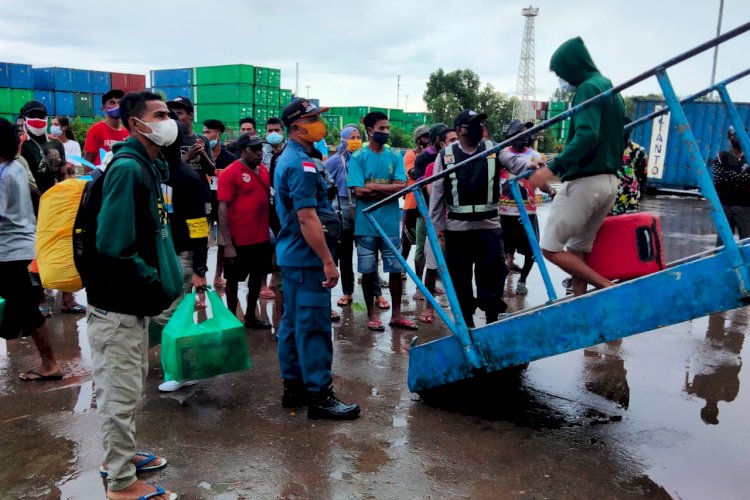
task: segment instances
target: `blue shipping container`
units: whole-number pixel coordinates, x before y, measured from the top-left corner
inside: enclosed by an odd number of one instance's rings
[[[168,86],[166,87],[154,87],[153,91],[157,93],[163,93],[167,100],[171,100],[179,96],[189,97],[194,104],[195,102],[194,87],[190,86]]]
[[[34,93],[34,99],[43,103],[47,110],[48,116],[56,116],[55,96],[53,91],[35,90]]]
[[[106,115],[102,109],[102,103],[103,93],[98,93],[93,96],[94,115],[97,117],[102,117]]]
[[[73,91],[83,93],[93,93],[92,88],[92,71],[86,70],[73,69]]]
[[[179,69],[157,70],[151,70],[151,87],[180,87],[189,86],[194,84],[194,72],[193,68],[183,68]]]
[[[11,72],[12,88],[21,89],[33,89],[33,74],[31,65],[21,64],[14,64],[11,65]]]
[[[69,92],[55,92],[55,107],[57,115],[68,116],[75,116],[75,101],[74,94]]]
[[[37,90],[52,90],[61,92],[74,90],[73,75],[73,69],[65,68],[51,67],[53,68],[33,68],[33,88]]]
[[[661,117],[635,128],[631,134],[632,140],[645,148],[647,153],[655,157],[660,154],[664,154],[662,168],[652,168],[652,159],[649,161],[648,186],[677,189],[692,189],[697,187],[697,181],[693,172],[688,166],[689,159],[687,147],[679,138],[676,123],[670,119],[668,133],[658,136],[659,126],[665,124],[659,121]],[[728,148],[727,133],[730,123],[723,104],[716,102],[691,102],[682,106],[696,140],[702,160],[710,164],[719,152]],[[636,118],[644,116],[654,111],[656,106],[665,106],[664,101],[637,101],[636,106]],[[750,126],[750,103],[734,103],[745,127]],[[653,143],[655,148],[651,148],[652,136],[662,144]],[[653,136],[655,127],[657,135]]]
[[[100,93],[102,94],[108,92],[111,88],[111,78],[110,73],[106,72],[96,71],[91,71],[92,83],[92,93]]]
[[[0,63],[0,88],[12,88],[12,82],[11,71],[12,63]]]

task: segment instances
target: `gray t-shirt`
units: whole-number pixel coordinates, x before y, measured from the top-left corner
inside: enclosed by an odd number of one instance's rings
[[[0,236],[0,262],[21,261],[31,260],[35,257],[36,219],[30,193],[29,182],[25,171],[22,165],[15,160],[10,163],[4,162],[0,163]]]

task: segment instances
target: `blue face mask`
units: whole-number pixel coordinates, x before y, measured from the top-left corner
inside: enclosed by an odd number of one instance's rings
[[[59,137],[63,135],[63,130],[58,126],[52,125],[50,128],[50,134],[55,137]]]
[[[209,141],[209,144],[211,148],[214,148],[218,142],[218,139],[214,139]]]
[[[266,135],[266,140],[272,145],[276,145],[280,144],[283,140],[283,135],[277,132],[273,132]]]
[[[110,118],[116,119],[120,119],[121,115],[119,106],[116,107],[111,108],[107,108],[105,111],[106,115]]]

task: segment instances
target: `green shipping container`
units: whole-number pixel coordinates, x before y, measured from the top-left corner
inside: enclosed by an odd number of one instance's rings
[[[0,113],[5,114],[16,113],[20,111],[20,107],[14,109],[13,102],[12,89],[0,88]]]
[[[4,118],[6,119],[13,124],[15,124],[15,118],[13,114],[0,113],[0,118]],[[1,322],[1,318],[0,320]]]
[[[255,67],[251,65],[241,64],[234,65],[229,65],[202,67],[197,67],[195,71],[195,85],[237,84],[255,85]]]
[[[255,112],[254,117],[258,124],[258,128],[263,128],[268,118],[272,116],[276,108],[267,106],[255,106]]]
[[[274,108],[280,106],[280,90],[277,88],[269,87],[267,91],[268,99],[268,105]]]
[[[29,101],[33,100],[34,91],[27,89],[11,89],[11,102],[12,110],[8,111],[11,113],[18,113],[23,106]]]
[[[236,124],[240,119],[248,116],[252,117],[254,113],[253,106],[242,104],[204,104],[202,105],[196,105],[195,119],[201,123],[208,119],[217,119],[222,121],[226,124]]]
[[[269,82],[268,86],[272,88],[276,88],[276,89],[280,88],[281,70],[277,69],[269,68]]]
[[[379,112],[383,113],[387,115],[388,111],[388,109],[387,108],[375,107],[370,107],[369,110],[369,112]]]
[[[400,121],[390,120],[390,127],[393,128],[397,128],[403,130],[405,130],[405,123],[402,121]]]
[[[350,107],[349,110],[349,114],[352,116],[363,117],[370,111],[370,107]]]
[[[258,86],[268,87],[270,81],[269,76],[269,68],[255,67],[255,85]]]
[[[393,121],[397,121],[404,122],[405,120],[405,114],[403,110],[399,109],[389,109],[389,111],[388,115],[390,120]]]
[[[327,124],[328,130],[335,129],[341,130],[343,127],[343,117],[340,115],[326,115],[324,118]]]
[[[280,106],[286,106],[290,101],[291,103],[293,93],[290,89],[280,89]]]
[[[548,109],[551,111],[562,111],[566,110],[568,106],[568,102],[556,101],[551,101],[550,100]]]
[[[246,84],[221,84],[219,85],[199,85],[195,87],[196,104],[245,104],[252,105],[254,102],[254,87]]]
[[[75,108],[76,116],[85,117],[94,117],[94,98],[93,94],[83,93],[74,93]]]
[[[254,91],[255,95],[254,100],[254,104],[257,106],[268,106],[269,102],[268,88],[266,87],[256,86]]]

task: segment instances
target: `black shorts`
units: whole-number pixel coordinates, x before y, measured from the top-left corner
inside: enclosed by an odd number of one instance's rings
[[[41,287],[33,287],[28,269],[29,261],[12,261],[0,263],[0,297],[5,299],[4,313],[0,329],[0,337],[9,340],[17,338],[20,334],[30,335],[32,331],[42,326],[45,320],[39,309]]]
[[[249,275],[260,276],[264,276],[272,271],[272,262],[273,248],[270,242],[266,242],[260,244],[244,246],[235,246],[237,257],[230,259],[225,259],[225,268],[224,275],[226,279],[235,282],[240,282],[245,280]]]
[[[520,216],[501,216],[501,223],[503,234],[503,240],[506,253],[513,253],[517,252],[525,256],[532,256],[533,252],[530,245],[529,240],[521,221]],[[533,228],[537,241],[539,241],[539,229],[538,220],[536,214],[529,214],[529,218]]]

